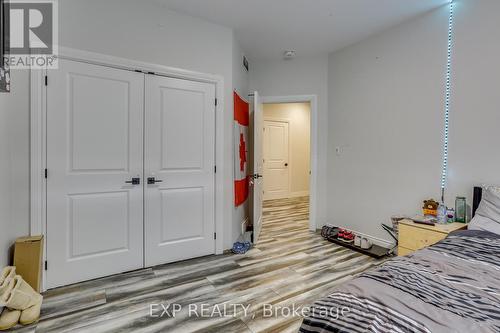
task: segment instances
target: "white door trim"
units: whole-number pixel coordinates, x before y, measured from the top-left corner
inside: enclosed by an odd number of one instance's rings
[[[46,73],[48,73],[50,82],[50,71],[31,68],[30,73],[30,235],[46,235],[46,183],[45,179],[46,157],[46,87],[44,82]],[[224,138],[222,129],[224,128],[224,80],[222,76],[202,73],[122,58],[63,47],[59,47],[59,58],[133,71],[138,71],[171,77],[215,84],[217,101],[216,112],[216,137],[215,158],[217,169],[222,171],[226,169],[224,163]],[[217,172],[215,183],[215,228],[217,235],[215,242],[216,254],[223,254],[224,227],[223,223],[224,209],[224,172]],[[42,286],[45,291],[45,270],[44,272]],[[47,242],[45,242],[44,261],[46,260],[46,250]]]
[[[261,97],[263,104],[276,103],[294,103],[309,102],[311,109],[311,126],[310,130],[311,136],[310,144],[311,166],[310,191],[310,208],[309,229],[315,232],[318,225],[317,216],[318,186],[317,183],[319,167],[318,166],[318,132],[317,95],[294,95],[292,96],[265,96]]]

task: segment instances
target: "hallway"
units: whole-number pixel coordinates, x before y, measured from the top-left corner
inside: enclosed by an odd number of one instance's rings
[[[295,198],[271,200],[264,201],[263,206],[263,224],[260,237],[257,246],[258,247],[263,244],[271,242],[277,238],[288,238],[290,232],[292,236],[296,234],[301,235],[309,235],[309,197],[298,197],[300,198]],[[293,240],[296,239],[292,237],[289,239]]]

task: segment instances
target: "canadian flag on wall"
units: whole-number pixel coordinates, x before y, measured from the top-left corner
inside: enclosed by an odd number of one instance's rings
[[[248,197],[249,191],[248,166],[248,148],[249,126],[249,104],[245,101],[234,91],[234,137],[235,161],[234,165],[235,189],[235,206],[238,206],[244,203]]]

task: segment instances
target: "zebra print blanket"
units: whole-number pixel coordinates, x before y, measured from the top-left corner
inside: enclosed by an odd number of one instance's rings
[[[315,303],[311,308],[309,316],[304,319],[300,332],[398,332],[402,333],[481,332],[500,332],[500,235],[482,231],[460,231],[452,234],[437,244],[408,256],[396,258],[366,273],[337,289],[335,293]]]

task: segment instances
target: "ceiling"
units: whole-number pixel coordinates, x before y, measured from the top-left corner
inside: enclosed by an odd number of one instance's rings
[[[449,0],[152,0],[172,10],[229,27],[234,29],[236,37],[250,59],[282,58],[285,50],[295,50],[298,57],[335,51],[361,40],[369,36],[450,2]]]

